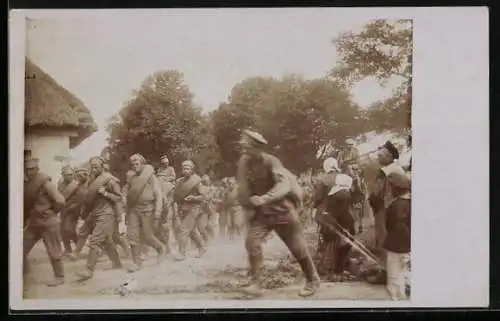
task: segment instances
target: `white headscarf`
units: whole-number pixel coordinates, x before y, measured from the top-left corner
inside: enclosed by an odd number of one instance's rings
[[[331,157],[330,157],[326,159],[325,160],[323,163],[323,168],[326,173],[328,173],[335,170],[336,171],[340,171],[338,164],[338,162],[335,158]]]
[[[334,194],[342,190],[350,190],[352,186],[353,182],[353,177],[352,179],[349,175],[343,174],[338,174],[335,179],[335,184],[331,189],[328,194],[329,196]]]

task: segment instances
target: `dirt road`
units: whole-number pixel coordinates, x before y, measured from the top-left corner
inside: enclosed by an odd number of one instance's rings
[[[154,297],[156,299],[180,299],[219,300],[252,299],[240,291],[237,285],[238,281],[244,279],[247,265],[247,261],[242,238],[232,241],[215,241],[210,245],[207,253],[200,259],[193,258],[195,252],[190,252],[187,260],[183,262],[175,262],[172,258],[168,258],[159,265],[155,265],[155,253],[151,250],[144,269],[133,274],[137,285],[128,297],[143,299]],[[132,276],[125,269],[110,270],[111,264],[105,256],[100,260],[94,278],[83,283],[77,282],[76,271],[85,265],[85,257],[76,262],[65,262],[66,284],[56,288],[49,288],[44,284],[54,276],[42,243],[39,243],[30,256],[32,271],[25,281],[24,298],[55,298],[73,299],[98,298],[106,299],[122,297],[115,292],[118,287]],[[289,252],[278,237],[273,237],[264,246],[265,263],[264,282],[265,291],[260,299],[299,299],[297,294],[304,282],[298,264],[289,264]],[[365,300],[387,300],[388,296],[385,287],[370,285],[360,282],[323,283],[319,291],[312,299],[328,300],[337,299],[348,300],[352,299]],[[123,259],[124,266],[130,264],[129,259]]]

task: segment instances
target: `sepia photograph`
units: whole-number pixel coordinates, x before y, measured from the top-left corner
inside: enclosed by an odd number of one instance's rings
[[[412,302],[412,244],[415,237],[412,225],[412,137],[414,30],[415,21],[411,15],[387,18],[376,16],[335,14],[335,10],[302,9],[298,10],[258,10],[228,9],[168,10],[138,14],[41,15],[24,13],[24,159],[17,180],[23,193],[18,196],[23,215],[11,214],[20,224],[18,264],[21,285],[22,300],[200,300],[204,301],[325,300]]]

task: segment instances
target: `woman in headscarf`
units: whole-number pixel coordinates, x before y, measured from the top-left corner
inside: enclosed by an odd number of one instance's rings
[[[345,243],[338,234],[331,227],[337,224],[352,234],[354,233],[354,220],[350,212],[350,208],[352,203],[351,190],[353,180],[350,176],[341,173],[336,158],[327,158],[323,165],[325,173],[320,179],[315,192],[315,208],[323,208],[317,213],[316,217],[320,225],[320,232],[323,238],[324,246],[320,264],[319,273],[329,276],[333,273],[335,281],[346,270],[351,246]]]

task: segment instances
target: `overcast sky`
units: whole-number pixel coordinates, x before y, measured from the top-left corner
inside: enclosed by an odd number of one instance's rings
[[[135,12],[110,13],[106,12],[67,17],[60,15],[56,18],[31,15],[37,19],[27,28],[26,51],[29,58],[82,100],[91,111],[100,128],[98,132],[86,140],[71,153],[77,163],[98,153],[106,145],[105,120],[116,113],[148,74],[163,69],[177,69],[183,73],[187,84],[195,95],[194,101],[206,110],[216,109],[220,101],[225,101],[234,85],[247,77],[256,76],[281,76],[287,73],[299,73],[309,78],[323,76],[335,63],[338,57],[331,40],[341,32],[358,29],[369,21],[370,16],[357,14],[348,15],[344,9],[340,15],[336,9],[286,9],[277,10],[220,9],[208,10],[173,10],[150,14]],[[382,88],[374,81],[367,80],[352,90],[355,99],[362,107],[390,95],[392,87]]]

